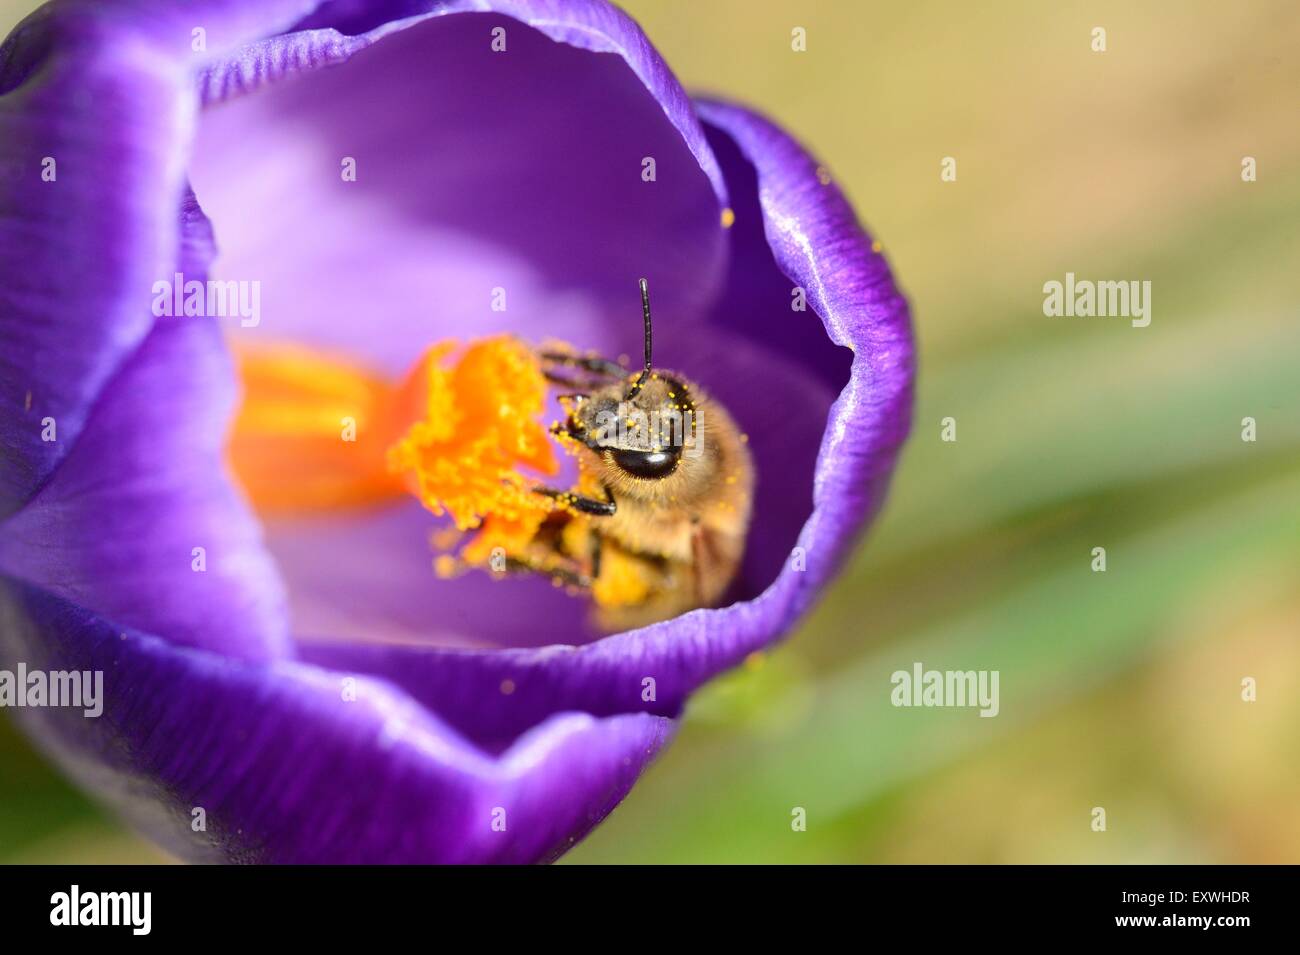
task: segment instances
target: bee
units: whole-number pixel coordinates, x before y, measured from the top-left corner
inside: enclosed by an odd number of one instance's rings
[[[746,439],[727,410],[688,377],[652,365],[652,323],[648,287],[644,278],[639,281],[644,325],[644,366],[632,374],[609,359],[550,351],[538,354],[549,382],[569,390],[560,398],[568,419],[552,426],[552,434],[575,450],[579,471],[578,486],[568,492],[540,486],[532,490],[554,499],[563,518],[549,523],[516,564],[550,575],[556,582],[591,593],[599,625],[610,630],[637,626],[721,601],[740,567],[751,517],[755,472]]]

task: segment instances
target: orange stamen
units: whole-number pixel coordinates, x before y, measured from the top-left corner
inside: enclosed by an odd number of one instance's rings
[[[294,344],[238,350],[235,355],[244,395],[233,426],[228,449],[231,466],[258,511],[271,514],[301,512],[385,502],[400,498],[405,486],[385,466],[387,448],[395,437],[385,408],[392,388],[378,374],[350,363]]]

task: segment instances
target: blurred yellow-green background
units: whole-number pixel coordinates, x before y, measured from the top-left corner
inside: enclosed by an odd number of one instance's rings
[[[689,88],[742,99],[765,110],[820,154],[880,240],[913,304],[921,361],[915,428],[883,516],[828,598],[786,645],[712,686],[692,703],[679,739],[603,826],[566,858],[577,862],[1300,862],[1300,85],[1300,12],[1292,0],[968,3],[747,0],[637,0],[625,3]],[[0,719],[0,862],[145,861],[166,859],[69,787]],[[966,709],[894,709],[889,674],[917,661],[930,668],[1000,670],[1001,714],[987,720]],[[1045,318],[1042,285],[1070,271],[1082,278],[1151,280],[1153,323],[1139,330],[1122,319]],[[0,34],[33,5],[0,0]],[[957,442],[940,441],[940,419],[957,419]],[[1090,570],[1094,546],[1107,547],[1107,573]],[[941,182],[940,161],[957,158],[957,181]],[[1258,181],[1241,181],[1245,156],[1257,159]],[[1107,831],[1091,830],[1093,806],[1107,810]],[[806,809],[807,831],[791,831],[792,808]],[[1108,31],[1105,54],[1090,49],[1096,26]],[[791,50],[792,28],[806,29],[807,51]],[[1258,441],[1240,438],[1246,416],[1257,419]],[[1257,681],[1257,701],[1242,701],[1243,678]]]

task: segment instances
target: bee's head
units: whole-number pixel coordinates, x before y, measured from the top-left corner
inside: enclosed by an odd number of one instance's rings
[[[644,278],[639,281],[643,304],[645,347],[643,370],[623,382],[609,385],[574,400],[570,407],[569,433],[600,457],[621,476],[652,481],[667,478],[677,471],[684,454],[694,448],[698,427],[695,404],[688,386],[681,378],[666,372],[656,372],[651,365],[651,322],[647,283]]]

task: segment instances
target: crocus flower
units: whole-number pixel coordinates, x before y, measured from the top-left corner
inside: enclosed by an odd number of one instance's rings
[[[597,0],[197,0],[71,0],[42,7],[0,49],[0,628],[5,666],[104,672],[103,716],[55,707],[20,710],[25,728],[68,774],[183,859],[253,861],[522,862],[555,859],[612,809],[669,739],[690,692],[783,636],[815,600],[880,502],[909,424],[913,351],[907,308],[884,261],[825,168],[774,124],[740,105],[689,97],[633,20]],[[229,341],[300,341],[396,374],[434,340],[512,332],[535,342],[551,336],[608,354],[638,353],[637,276],[656,288],[658,359],[702,381],[749,433],[758,476],[754,518],[734,602],[614,636],[592,633],[580,602],[538,580],[438,579],[430,572],[429,515],[415,502],[351,514],[263,523],[233,480],[224,456],[237,393]],[[157,281],[211,275],[259,287],[260,314],[159,316],[151,305]]]

